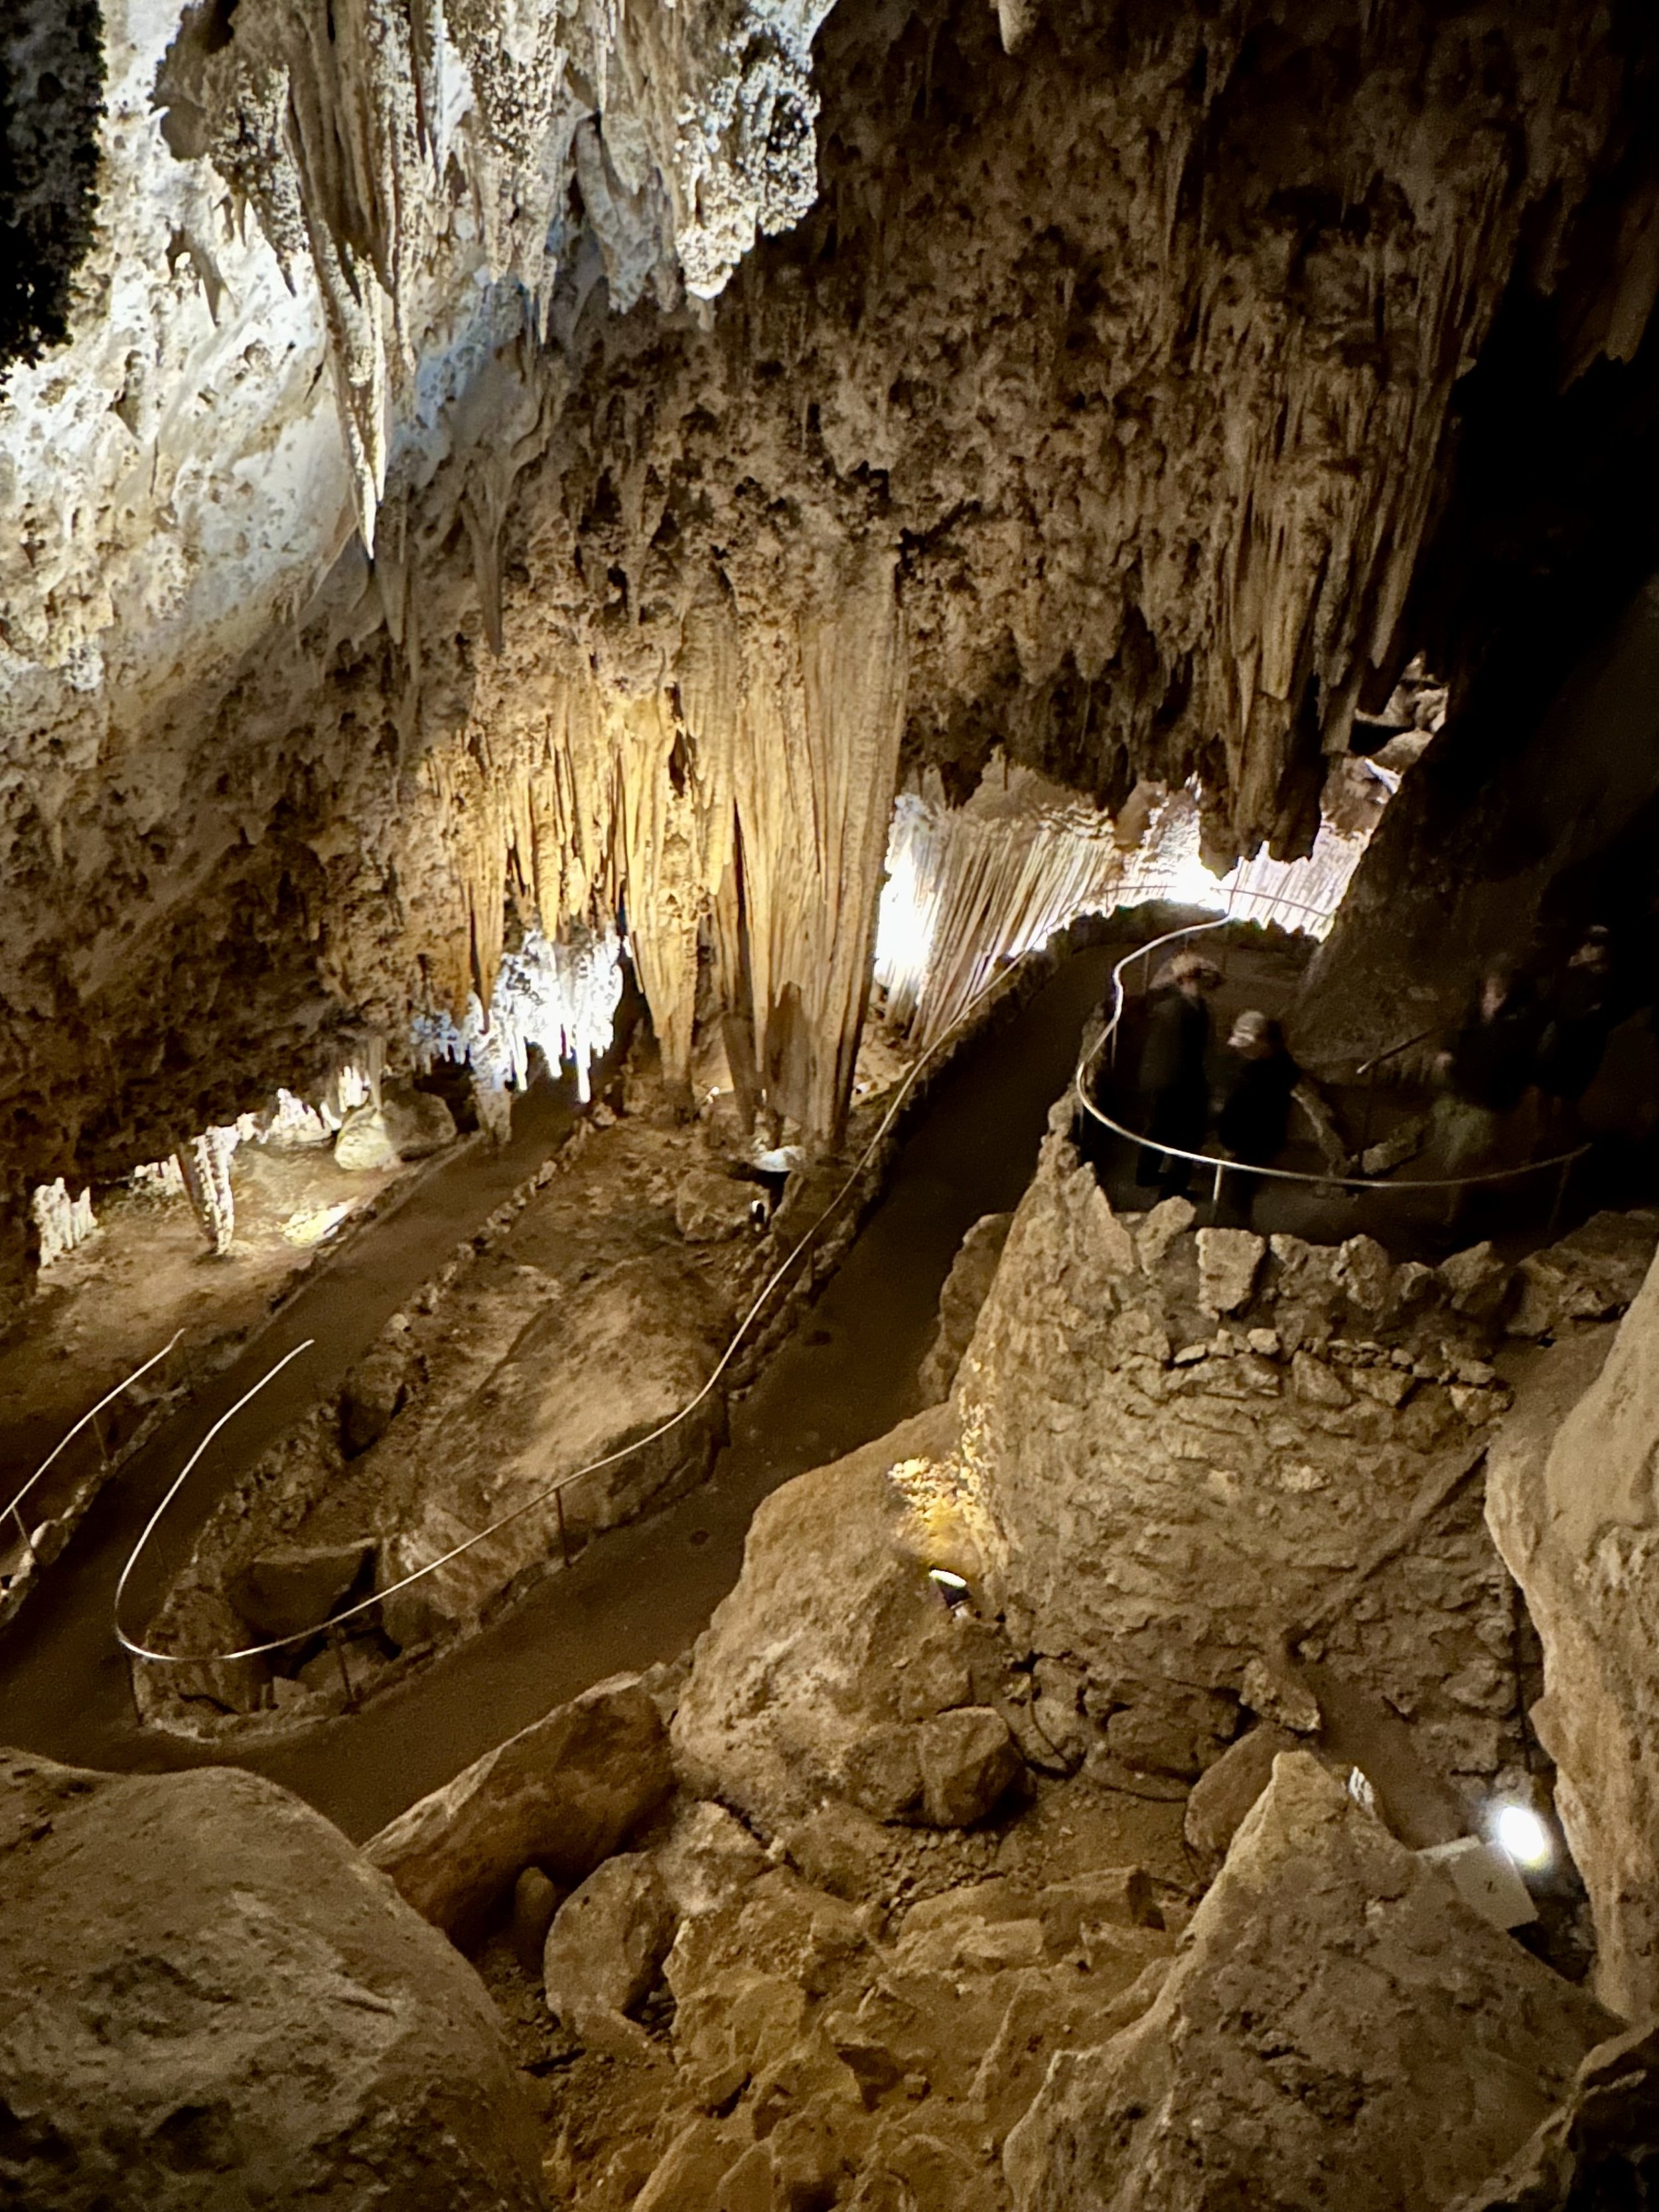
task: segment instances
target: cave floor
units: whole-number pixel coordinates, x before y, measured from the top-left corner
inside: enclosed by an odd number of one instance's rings
[[[0,1646],[0,1733],[6,1741],[71,1763],[116,1769],[163,1768],[230,1758],[295,1789],[358,1838],[520,1728],[606,1674],[672,1659],[687,1649],[736,1578],[754,1508],[784,1481],[882,1434],[918,1408],[917,1366],[933,1331],[941,1285],[965,1231],[981,1215],[1015,1206],[1030,1178],[1050,1106],[1066,1084],[1085,1020],[1101,996],[1121,940],[1073,955],[1010,1022],[967,1045],[912,1123],[881,1200],[811,1311],[732,1412],[730,1437],[710,1481],[653,1517],[610,1533],[494,1622],[352,1714],[319,1723],[290,1737],[213,1753],[139,1730],[109,1622],[115,1578],[144,1517],[191,1443],[288,1346],[314,1334],[342,1373],[434,1265],[534,1167],[569,1126],[568,1096],[543,1089],[519,1102],[511,1146],[441,1163],[414,1203],[365,1228],[326,1273],[303,1288],[264,1334],[121,1479],[58,1564],[56,1583]],[[261,1400],[258,1417],[210,1453],[198,1474],[209,1492],[222,1487],[328,1382],[307,1359]],[[1234,953],[1216,1027],[1241,1005],[1275,1002],[1289,981],[1281,954],[1249,946]],[[1302,1212],[1256,1225],[1345,1236],[1359,1225]]]
[[[216,1351],[258,1328],[268,1311],[320,1257],[332,1259],[365,1210],[416,1172],[408,1167],[354,1173],[340,1168],[325,1146],[280,1152],[250,1144],[239,1148],[231,1166],[237,1231],[229,1254],[213,1255],[185,1195],[119,1191],[100,1205],[97,1234],[45,1270],[27,1325],[9,1337],[0,1357],[0,1476],[9,1496],[86,1409],[156,1352],[176,1330],[181,1340],[167,1360],[102,1419],[101,1443],[109,1448],[131,1432],[145,1407]],[[31,1493],[26,1511],[31,1527],[61,1514],[98,1469],[100,1443],[88,1433],[76,1442]],[[0,1534],[0,1571],[4,1568],[6,1535]]]

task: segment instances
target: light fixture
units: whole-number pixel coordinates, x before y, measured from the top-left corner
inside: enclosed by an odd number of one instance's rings
[[[1553,1853],[1549,1829],[1538,1814],[1524,1804],[1512,1802],[1502,1805],[1498,1810],[1494,1825],[1496,1839],[1507,1856],[1520,1868],[1538,1869],[1548,1863]]]
[[[970,1595],[969,1585],[964,1577],[947,1569],[935,1566],[927,1570],[929,1577],[936,1585],[947,1605],[953,1607],[967,1602]]]

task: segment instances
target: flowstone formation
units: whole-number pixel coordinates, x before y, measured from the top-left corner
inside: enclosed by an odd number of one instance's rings
[[[506,36],[481,13],[335,12],[247,0],[229,17],[195,14],[167,42],[158,122],[143,106],[163,53],[112,23],[120,142],[94,269],[155,273],[8,402],[30,565],[7,580],[17,779],[8,787],[5,1152],[30,1182],[108,1173],[318,1072],[351,1030],[403,1039],[413,1011],[460,1013],[521,932],[624,917],[671,1073],[684,1079],[695,1030],[720,1034],[744,1099],[830,1135],[844,1109],[896,774],[930,757],[963,789],[993,745],[1098,799],[1200,776],[1213,854],[1304,848],[1358,705],[1381,703],[1411,647],[1399,616],[1452,464],[1454,388],[1518,287],[1561,342],[1564,370],[1637,346],[1652,289],[1601,249],[1644,203],[1646,149],[1630,134],[1659,33],[1640,8],[1505,10],[1449,16],[1407,0],[1341,21],[1298,3],[1267,34],[1236,10],[1143,20],[1118,8],[815,9],[517,12]],[[220,417],[181,404],[211,365]],[[257,634],[283,594],[298,618]]]

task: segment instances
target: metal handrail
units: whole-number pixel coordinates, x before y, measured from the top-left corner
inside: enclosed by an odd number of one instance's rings
[[[1376,1067],[1436,1035],[1435,1025],[1431,1025],[1360,1063],[1354,1071],[1355,1079],[1372,1073]]]
[[[24,1500],[70,1443],[108,1406],[126,1389],[169,1355],[185,1332],[177,1330],[162,1348],[116,1385],[70,1429],[3,1509],[0,1509],[0,1520],[9,1514],[15,1518],[27,1548],[31,1539],[21,1510]]]
[[[1085,1085],[1121,1022],[1126,1001],[1121,972],[1136,958],[1147,957],[1165,945],[1230,925],[1232,916],[1221,916],[1212,921],[1174,930],[1136,949],[1114,965],[1112,973],[1113,1009],[1099,1036],[1080,1054],[1072,1083],[1076,1101],[1095,1121],[1133,1143],[1165,1156],[1216,1170],[1218,1187],[1225,1173],[1253,1176],[1261,1179],[1385,1193],[1414,1190],[1446,1191],[1478,1185],[1508,1182],[1556,1166],[1567,1170],[1593,1148],[1588,1144],[1512,1168],[1457,1176],[1399,1179],[1283,1169],[1238,1161],[1172,1145],[1129,1127],[1106,1113],[1088,1096]]]
[[[121,1626],[121,1605],[130,1578],[175,1497],[216,1435],[284,1367],[315,1340],[308,1339],[289,1352],[215,1423],[162,1498],[127,1559],[118,1583],[112,1610],[116,1641],[131,1657],[154,1665],[208,1666],[267,1656],[325,1634],[332,1635],[346,1622],[363,1615],[443,1567],[552,1498],[559,1498],[573,1485],[641,1451],[683,1424],[705,1402],[735,1357],[769,1299],[823,1227],[849,1196],[890,1127],[916,1079],[1010,971],[1005,969],[987,978],[969,998],[952,1027],[922,1054],[902,1081],[887,1111],[835,1196],[766,1279],[705,1383],[688,1402],[650,1432],[556,1479],[508,1512],[399,1580],[301,1631],[223,1652],[183,1653],[159,1651],[136,1640]]]

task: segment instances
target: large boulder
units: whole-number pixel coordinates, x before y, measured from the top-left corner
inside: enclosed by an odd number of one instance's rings
[[[1346,2212],[1437,2212],[1514,2154],[1569,2088],[1579,2062],[1613,2025],[1606,2012],[1468,1908],[1441,1873],[1393,1838],[1309,1753],[1278,1756],[1271,1784],[1243,1823],[1150,2012],[1102,2049],[1062,2053],[1006,2148],[1005,2165],[1019,2212],[1223,2212],[1241,2205],[1342,2205]]]
[[[543,1962],[544,1987],[549,2007],[556,2017],[584,2041],[593,2040],[635,2009],[652,1989],[673,1939],[677,1917],[658,1869],[648,1853],[622,1853],[605,1862],[560,1906],[546,1937]]]
[[[579,1883],[621,1845],[665,1799],[673,1784],[667,1739],[656,1704],[635,1679],[629,1678],[598,1686],[526,1728],[401,1814],[363,1846],[365,1858],[387,1874],[416,1911],[463,1945],[476,1939],[527,1865],[534,1863],[565,1887]]]
[[[274,1547],[257,1557],[232,1577],[228,1592],[238,1613],[257,1637],[267,1639],[305,1634],[320,1626],[350,1594],[377,1548],[372,1537],[325,1546]]]
[[[742,1574],[699,1642],[672,1727],[678,1765],[698,1794],[722,1798],[771,1834],[812,1814],[827,1796],[853,1795],[879,1819],[925,1817],[921,1724],[956,1708],[983,1705],[997,1686],[1001,1647],[966,1606],[951,1609],[928,1572],[933,1566],[975,1576],[972,1534],[953,1506],[955,1425],[948,1406],[909,1420],[876,1443],[786,1485],[760,1506],[750,1528]]]
[[[1597,1989],[1607,2003],[1634,2020],[1659,2010],[1659,1496],[1655,1495],[1654,1453],[1659,1440],[1659,1268],[1655,1268],[1617,1331],[1593,1330],[1546,1354],[1489,1453],[1486,1513],[1494,1540],[1522,1590],[1543,1646],[1545,1695],[1532,1713],[1540,1736],[1557,1765],[1556,1805],[1590,1898],[1598,1940]]]
[[[541,2205],[538,2147],[505,2053],[496,2014],[478,1977],[321,1816],[274,1784],[236,1771],[212,1769],[167,1777],[100,1776],[0,1752],[0,2201],[40,2212],[170,2212],[304,2204],[323,2212],[505,2212]]]
[[[402,1160],[411,1161],[428,1157],[454,1142],[458,1133],[453,1113],[443,1098],[430,1091],[387,1085],[383,1091],[381,1114],[386,1134]]]
[[[720,1243],[748,1231],[757,1200],[764,1206],[765,1194],[760,1185],[725,1174],[718,1169],[699,1165],[689,1170],[675,1189],[674,1216],[679,1233],[688,1243]]]

